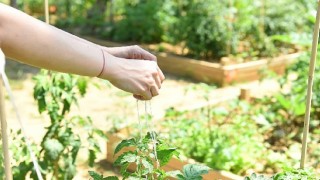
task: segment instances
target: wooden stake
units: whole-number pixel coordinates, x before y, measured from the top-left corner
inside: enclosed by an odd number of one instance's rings
[[[49,2],[48,1],[50,0],[45,0],[45,4],[44,2],[45,6],[45,21],[48,25],[50,23],[49,20]]]
[[[4,101],[5,101],[4,95],[4,91],[2,79],[2,75],[0,73],[0,111],[1,129],[2,143],[4,159],[5,175],[5,180],[12,180],[11,166],[10,161],[10,157],[8,144],[7,125],[6,119],[5,116],[5,105]]]
[[[304,168],[305,167],[306,155],[307,147],[307,143],[309,131],[310,112],[311,106],[312,93],[313,79],[317,54],[318,42],[319,35],[320,15],[320,3],[318,0],[318,6],[316,18],[316,22],[314,28],[311,57],[310,61],[309,70],[308,87],[307,94],[306,107],[306,111],[304,119],[303,139],[302,142],[302,150],[301,155],[300,168]]]

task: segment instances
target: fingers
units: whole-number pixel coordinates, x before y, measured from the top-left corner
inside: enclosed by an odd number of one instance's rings
[[[141,58],[145,60],[148,60],[157,61],[157,57],[149,52],[141,48],[140,47],[142,57]]]
[[[134,97],[135,98],[139,100],[149,100],[158,95],[159,95],[159,89],[157,87],[153,86],[152,86],[150,90],[150,91],[142,93],[142,95],[135,94],[133,95]]]
[[[130,46],[131,48],[130,59],[141,59],[146,60],[157,61],[157,57],[144,49],[137,45],[133,45],[135,46]]]
[[[145,91],[141,92],[141,95],[135,95],[141,100],[148,100],[152,99],[153,95],[152,96],[151,90],[149,91]]]
[[[157,70],[160,78],[161,84],[165,79],[165,77],[163,73],[159,67],[157,67]]]
[[[133,97],[139,100],[145,100],[143,96],[134,94]]]
[[[159,89],[158,88],[153,86],[154,87],[151,87],[150,91],[152,95],[152,97],[159,95],[159,91],[158,93]]]
[[[157,89],[161,89],[162,80],[161,79],[159,74],[157,73],[155,74],[154,75],[154,80],[156,84],[157,88]]]

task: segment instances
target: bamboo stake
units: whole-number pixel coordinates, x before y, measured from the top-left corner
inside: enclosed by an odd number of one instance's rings
[[[7,128],[7,124],[5,116],[5,111],[4,104],[5,106],[4,100],[5,102],[4,93],[3,82],[0,80],[0,110],[1,126],[1,130],[2,142],[4,159],[5,177],[6,180],[12,180],[11,166],[10,162],[10,158],[8,142]],[[1,80],[2,79],[2,75],[0,73],[0,78]]]
[[[48,25],[50,23],[49,20],[49,4],[48,0],[45,0],[45,4],[44,2],[45,6],[45,21]]]
[[[311,104],[312,94],[313,78],[315,69],[315,65],[317,54],[318,40],[319,36],[320,16],[320,3],[318,0],[318,6],[316,18],[316,22],[314,28],[313,40],[312,45],[312,49],[310,61],[309,70],[308,87],[307,94],[306,107],[306,111],[304,119],[303,139],[302,142],[302,150],[301,155],[300,168],[304,169],[305,165],[306,158],[307,144],[309,129],[310,114]]]

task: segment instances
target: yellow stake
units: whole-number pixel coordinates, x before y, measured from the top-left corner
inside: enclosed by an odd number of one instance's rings
[[[304,169],[305,165],[306,158],[307,144],[309,129],[310,114],[311,104],[312,94],[313,78],[315,69],[315,65],[317,54],[318,41],[319,35],[320,15],[320,3],[318,0],[318,6],[316,18],[316,22],[314,28],[311,57],[310,61],[309,70],[308,87],[307,94],[306,107],[306,111],[304,119],[303,139],[302,142],[302,150],[301,155],[300,168]]]

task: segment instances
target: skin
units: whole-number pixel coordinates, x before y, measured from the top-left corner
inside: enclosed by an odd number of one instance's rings
[[[94,77],[99,76],[99,78],[109,80],[112,84],[120,89],[134,94],[134,97],[141,100],[149,100],[153,97],[159,94],[159,89],[161,88],[161,84],[165,78],[157,63],[157,58],[153,55],[138,46],[131,46],[111,48],[103,47],[80,38],[49,25],[42,22],[22,12],[1,3],[0,4],[0,47],[6,56],[26,64],[38,67],[56,71]]]

